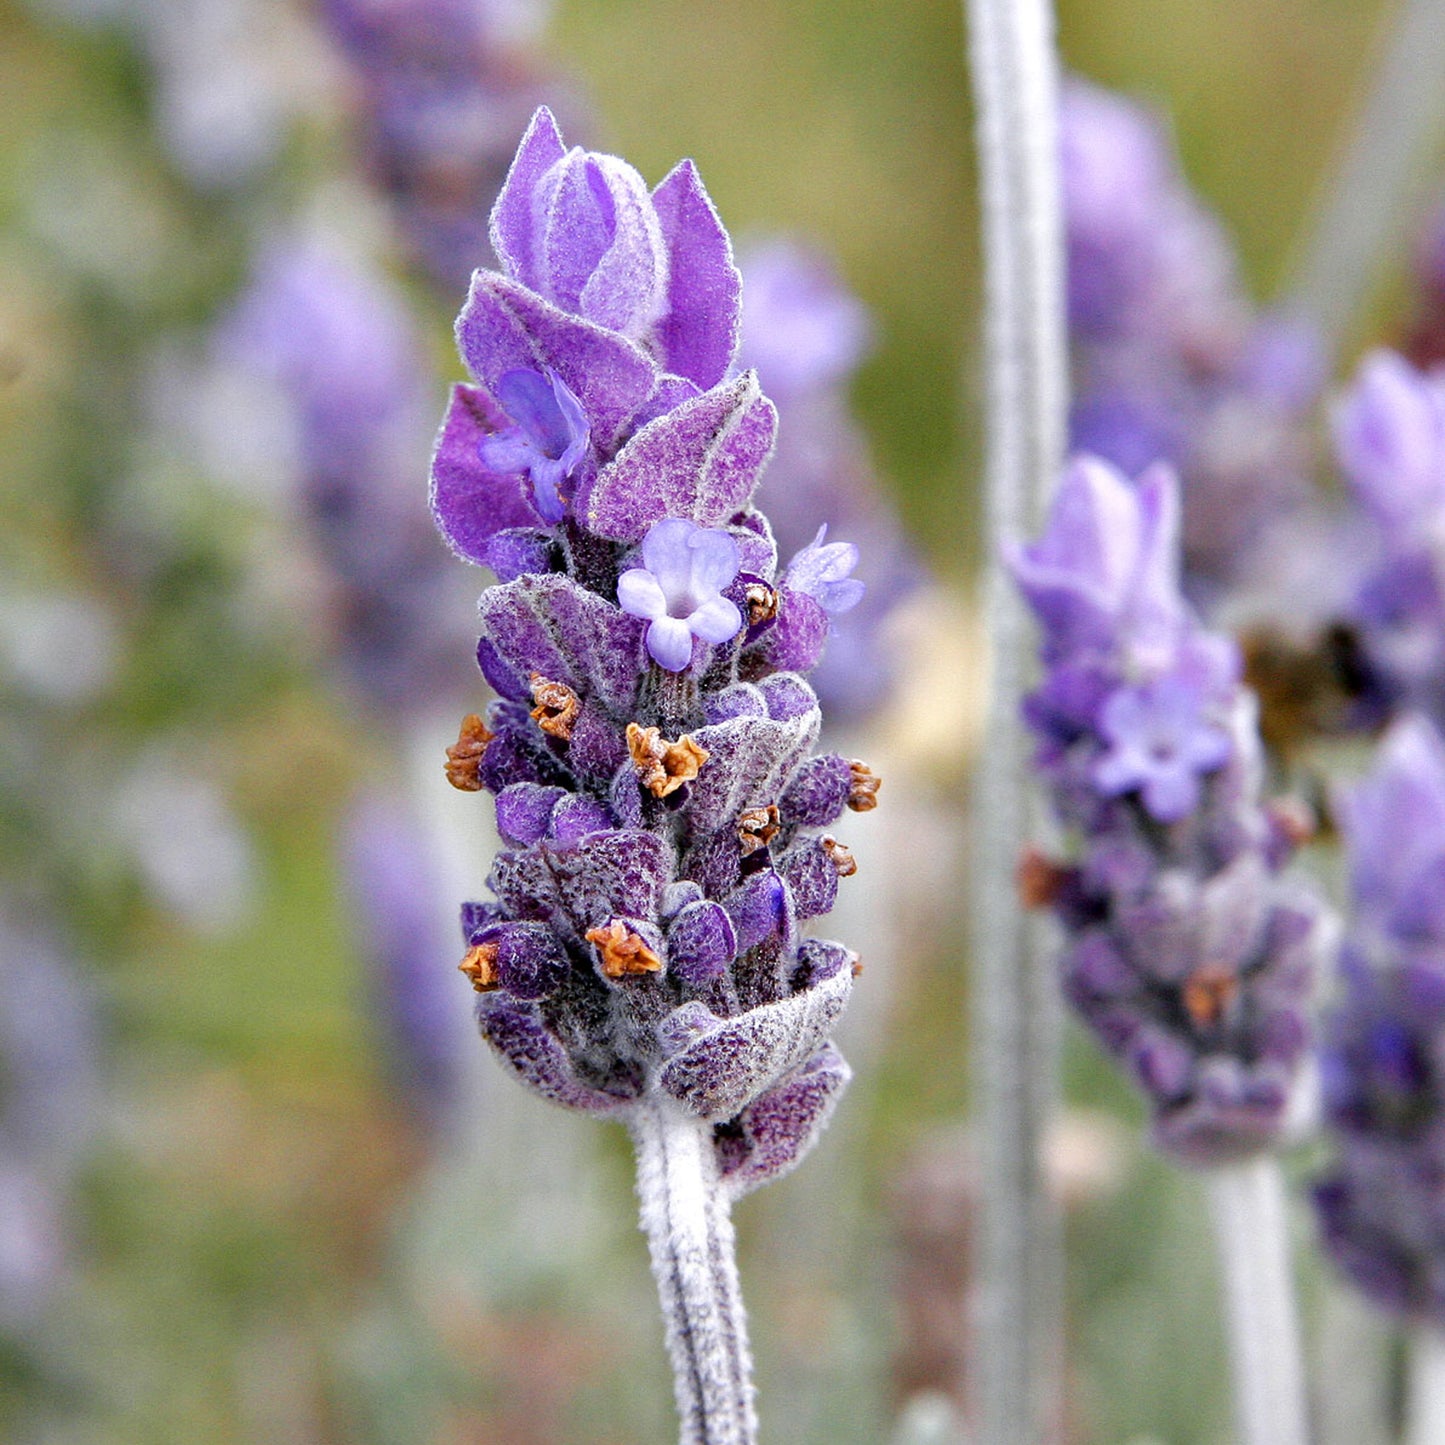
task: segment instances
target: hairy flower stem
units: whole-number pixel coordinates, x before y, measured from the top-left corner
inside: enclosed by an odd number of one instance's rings
[[[642,1228],[647,1237],[664,1319],[681,1426],[680,1445],[749,1445],[756,1440],[757,1423],[753,1405],[752,1367],[735,1258],[735,1240],[728,1198],[720,1184],[710,1125],[663,1098],[650,1094],[639,1103],[630,1120],[636,1152]]]
[[[1042,1176],[1042,1139],[1056,1096],[1058,1005],[1052,974],[1017,900],[1012,873],[1029,830],[1026,744],[1018,715],[1032,649],[1025,612],[999,562],[1002,544],[1034,532],[1063,460],[1067,391],[1064,308],[1064,264],[1057,153],[1057,80],[1051,7],[1046,0],[967,0],[970,64],[975,94],[983,211],[986,294],[986,366],[989,379],[986,491],[987,622],[992,654],[992,683],[984,754],[978,761],[973,837],[983,841],[972,857],[975,1079],[985,1158],[976,1324],[979,1440],[985,1445],[1025,1445],[1048,1438],[1056,1416],[1061,1347],[1058,1307],[1061,1254],[1058,1226]]]
[[[1234,1381],[1239,1445],[1307,1445],[1310,1437],[1288,1239],[1286,1194],[1277,1161],[1264,1155],[1246,1163],[1214,1169],[1206,1176],[1221,1264],[1226,1324]]]
[[[1434,1445],[1445,1438],[1445,1333],[1433,1325],[1419,1325],[1410,1334],[1409,1390],[1406,1439],[1409,1445]]]
[[[1284,307],[1317,325],[1329,355],[1337,352],[1357,317],[1371,285],[1378,279],[1380,259],[1397,247],[1410,205],[1430,171],[1445,122],[1445,88],[1438,79],[1445,70],[1445,0],[1399,0],[1391,32],[1381,38],[1380,55],[1368,93],[1320,195],[1292,281],[1286,288]]]

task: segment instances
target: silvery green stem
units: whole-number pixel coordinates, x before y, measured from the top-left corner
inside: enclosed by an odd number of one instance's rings
[[[1383,38],[1369,91],[1319,197],[1293,281],[1286,289],[1285,308],[1316,324],[1331,355],[1338,351],[1378,275],[1380,258],[1399,247],[1413,201],[1430,168],[1445,122],[1445,0],[1400,0],[1393,26]]]
[[[737,1270],[729,1199],[719,1180],[711,1126],[665,1098],[650,1094],[639,1103],[630,1120],[636,1153],[642,1229],[646,1234],[663,1314],[681,1425],[680,1445],[749,1445],[756,1440],[751,1361]]]
[[[1289,1245],[1286,1193],[1277,1161],[1263,1156],[1244,1163],[1210,1170],[1206,1177],[1221,1266],[1227,1335],[1233,1375],[1239,1445],[1307,1445],[1310,1439]]]
[[[1410,1334],[1410,1371],[1406,1438],[1410,1445],[1438,1445],[1445,1437],[1445,1334],[1434,1326],[1419,1325]]]
[[[1386,1445],[1392,1438],[1388,1360],[1390,1325],[1353,1288],[1332,1279],[1325,1284],[1319,1310],[1318,1341],[1314,1359],[1314,1377],[1329,1384],[1317,1394],[1317,1445]]]
[[[1029,830],[1028,753],[1018,713],[1034,645],[1024,610],[1000,564],[1000,544],[1035,532],[1063,458],[1067,394],[1063,247],[1057,148],[1057,81],[1052,10],[1046,0],[966,0],[983,207],[988,405],[985,524],[987,566],[986,614],[992,657],[992,686],[975,791],[971,872],[975,1076],[984,1158],[975,1327],[978,1437],[986,1445],[1031,1445],[1048,1437],[1056,1414],[1061,1345],[1058,1307],[1061,1254],[1058,1224],[1044,1185],[1041,1143],[1056,1094],[1058,1006],[1051,970],[1019,905],[1012,875]]]

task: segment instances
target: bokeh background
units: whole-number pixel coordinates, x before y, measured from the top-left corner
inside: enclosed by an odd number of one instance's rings
[[[357,798],[380,786],[421,799],[431,832],[390,872],[398,887],[478,889],[486,867],[478,801],[446,793],[427,699],[383,704],[338,663],[337,583],[299,520],[296,447],[217,350],[257,264],[279,237],[323,231],[384,278],[416,338],[408,375],[430,409],[401,468],[424,515],[428,432],[456,376],[449,322],[461,300],[415,265],[357,137],[363,87],[322,16],[298,0],[4,0],[0,5],[0,775],[0,1106],[0,1413],[0,1437],[23,1442],[627,1442],[670,1438],[670,1393],[622,1135],[525,1100],[465,1036],[469,996],[448,938],[413,984],[442,1000],[426,1052],[411,1047],[379,925],[355,890],[346,847]],[[844,1043],[860,1072],[831,1136],[802,1170],[739,1208],[767,1439],[882,1442],[919,1391],[965,1397],[963,1283],[976,1181],[968,1154],[967,964],[958,904],[981,663],[969,587],[978,564],[979,274],[974,158],[959,6],[930,0],[563,1],[533,30],[517,4],[516,62],[586,143],[629,158],[651,182],[691,154],[734,235],[800,234],[822,248],[872,315],[873,347],[851,381],[851,401],[879,475],[930,575],[889,634],[899,685],[845,735],[886,774],[882,808],[853,825],[863,873],[839,930],[871,963]],[[1067,64],[1168,110],[1188,175],[1233,232],[1257,297],[1281,286],[1320,181],[1365,81],[1384,7],[1372,0],[1067,0],[1058,8]],[[1055,1162],[1069,1230],[1067,1439],[1185,1444],[1227,1439],[1228,1404],[1201,1191],[1141,1149],[1139,1109],[1081,1039],[1069,1039],[1069,1115]],[[477,575],[458,562],[435,619],[451,676],[436,691],[449,723],[484,699],[465,641]],[[1379,325],[1390,324],[1410,237],[1375,288]],[[377,345],[364,328],[310,344],[363,363]]]

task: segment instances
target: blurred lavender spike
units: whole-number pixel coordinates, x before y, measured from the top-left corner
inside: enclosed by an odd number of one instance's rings
[[[864,765],[813,752],[822,719],[805,677],[826,644],[827,609],[851,598],[852,548],[822,545],[784,572],[768,520],[751,502],[776,438],[777,414],[753,372],[733,373],[741,288],[728,237],[691,162],[683,161],[651,192],[625,161],[569,147],[546,109],[533,116],[493,211],[491,234],[503,271],[476,271],[456,335],[474,382],[455,387],[432,464],[432,514],[453,550],[502,579],[482,593],[478,664],[500,700],[463,720],[444,771],[458,790],[492,793],[502,844],[487,880],[491,897],[462,905],[463,972],[476,990],[480,1032],[519,1081],[553,1104],[629,1124],[637,1146],[639,1192],[674,1369],[683,1445],[748,1445],[756,1436],[745,1326],[732,1257],[731,1199],[794,1166],[813,1144],[849,1074],[828,1038],[852,991],[857,957],[842,945],[800,934],[803,922],[826,914],[857,859],[825,826],[872,805],[877,780]]]
[[[23,904],[8,898],[0,902],[0,1074],[5,1084],[0,1096],[0,1336],[20,1338],[37,1325],[65,1270],[68,1194],[80,1156],[95,1134],[100,1103],[98,1030],[91,997],[45,923]]]
[[[415,1112],[434,1131],[453,1120],[469,1076],[462,1051],[467,1031],[459,1025],[451,941],[439,926],[444,909],[437,895],[433,840],[407,803],[374,790],[357,799],[345,821],[342,854],[360,949],[373,969],[371,984],[378,1005],[373,1013],[386,1032],[385,1050],[395,1079]]]
[[[1242,286],[1233,249],[1220,223],[1189,190],[1159,118],[1131,100],[1074,77],[1064,87],[1061,114],[1061,152],[1068,253],[1069,313],[1077,389],[1070,417],[1070,449],[1100,456],[1131,476],[1161,459],[1177,467],[1183,483],[1185,584],[1196,603],[1209,604],[1250,577],[1257,548],[1310,497],[1307,416],[1323,379],[1322,351],[1307,322],[1255,313]]]
[[[1357,640],[1361,667],[1360,706],[1368,721],[1414,707],[1445,726],[1445,603],[1436,562],[1436,537],[1445,515],[1445,376],[1419,372],[1394,352],[1377,350],[1364,357],[1354,381],[1338,400],[1332,413],[1335,457],[1356,505],[1354,530],[1356,586],[1347,614]]]
[[[1386,736],[1371,774],[1340,796],[1338,808],[1349,862],[1354,918],[1339,953],[1342,992],[1327,1022],[1321,1060],[1326,1124],[1336,1143],[1336,1158],[1314,1188],[1314,1201],[1325,1248],[1342,1271],[1375,1305],[1408,1322],[1445,1328],[1445,1234],[1440,1225],[1435,1180],[1441,1171],[1440,1126],[1445,1097],[1438,1061],[1445,1032],[1445,909],[1439,883],[1445,872],[1445,745],[1427,719],[1414,714],[1397,722]]]
[[[869,346],[871,328],[866,312],[823,256],[795,240],[777,239],[749,246],[741,258],[743,281],[742,337],[738,366],[756,369],[780,416],[778,447],[757,495],[767,511],[782,555],[794,556],[811,543],[821,523],[833,537],[848,539],[866,559],[860,574],[869,604],[834,618],[829,646],[812,679],[832,723],[867,717],[889,695],[895,651],[888,643],[887,622],[893,610],[923,582],[922,568],[870,466],[865,441],[848,411],[847,385]]]
[[[1047,0],[970,0],[966,8],[983,196],[988,423],[985,498],[988,636],[992,651],[991,690],[974,798],[972,875],[974,983],[974,1074],[989,1187],[982,1205],[978,1322],[979,1439],[986,1445],[1036,1445],[1051,1434],[1059,1409],[1062,1347],[1060,1324],[1061,1240],[1042,1176],[1043,1137],[1056,1104],[1057,1005],[1045,958],[1014,894],[1012,870],[1030,830],[1025,748],[1018,717],[1027,664],[1026,619],[1004,573],[1000,552],[1034,528],[1063,456],[1067,400],[1064,246],[1061,219],[1053,13]]]
[[[560,85],[546,77],[532,51],[551,7],[546,0],[322,0],[321,16],[353,67],[358,93],[358,125],[364,158],[376,185],[392,203],[408,245],[439,288],[461,289],[476,265],[491,261],[486,217],[511,161],[515,138],[546,91],[554,96]]]
[[[1019,884],[1035,905],[1050,904],[1065,930],[1064,991],[1069,1003],[1150,1100],[1154,1144],[1180,1162],[1210,1168],[1226,1290],[1241,1437],[1252,1445],[1304,1445],[1306,1425],[1284,1215],[1276,1166],[1261,1157],[1282,1140],[1309,1041],[1308,998],[1325,925],[1320,903],[1278,876],[1306,831],[1301,818],[1262,802],[1263,763],[1252,696],[1239,683],[1239,659],[1230,639],[1203,630],[1180,591],[1178,481],[1161,465],[1131,483],[1099,459],[1076,458],[1063,476],[1041,539],[1008,554],[1015,577],[1043,632],[1044,679],[1025,702],[1025,714],[1040,743],[1035,764],[1051,792],[1055,813],[1078,842],[1078,859],[1063,866],[1031,854]]]
[[[1445,0],[1399,0],[1378,42],[1378,58],[1370,69],[1367,94],[1342,143],[1333,170],[1325,178],[1281,306],[1289,314],[1306,320],[1315,328],[1327,356],[1337,355],[1380,273],[1380,265],[1407,226],[1409,211],[1419,200],[1424,176],[1445,130],[1445,89],[1438,81],[1445,68]]]
[[[333,633],[352,693],[368,706],[399,720],[435,708],[439,696],[461,698],[473,684],[458,655],[472,632],[455,606],[468,590],[413,502],[413,459],[431,434],[424,348],[400,298],[380,274],[323,237],[276,238],[260,255],[250,284],[216,328],[214,347],[219,363],[267,380],[276,390],[267,400],[281,414],[294,456],[296,501],[311,543],[325,566]]]

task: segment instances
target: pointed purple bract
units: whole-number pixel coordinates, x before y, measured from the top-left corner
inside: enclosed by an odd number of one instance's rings
[[[633,437],[614,460],[578,491],[577,513],[587,527],[601,536],[624,542],[638,542],[653,523],[665,517],[683,518],[709,528],[726,522],[745,507],[772,450],[776,429],[776,410],[759,389],[755,373],[749,373],[690,400],[646,425]]]
[[[737,346],[741,300],[741,278],[733,259],[731,244],[691,160],[684,160],[656,187],[653,197],[669,259],[668,309],[658,328],[658,342],[665,367],[707,389],[723,380]]]

